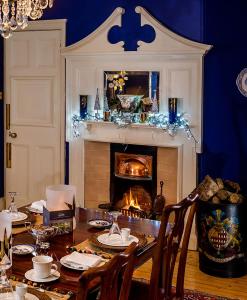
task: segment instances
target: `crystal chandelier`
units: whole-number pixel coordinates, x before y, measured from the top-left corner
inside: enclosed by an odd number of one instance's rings
[[[53,5],[53,0],[0,0],[0,32],[3,38],[8,38],[11,36],[13,31],[19,28],[23,29],[27,27],[28,23],[28,18],[35,20],[40,18],[43,14],[43,10],[49,6],[51,8]]]

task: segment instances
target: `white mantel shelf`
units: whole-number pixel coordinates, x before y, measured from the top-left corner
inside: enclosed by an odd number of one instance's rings
[[[81,133],[81,138],[85,140],[96,141],[109,142],[113,142],[126,143],[131,140],[132,141],[128,143],[145,144],[148,142],[149,145],[165,147],[178,147],[185,143],[184,139],[189,143],[191,143],[196,153],[201,153],[201,147],[200,143],[195,143],[194,138],[188,139],[186,133],[182,128],[178,128],[176,136],[171,136],[164,129],[145,123],[132,123],[125,126],[119,126],[113,122],[100,120],[99,121],[89,120],[87,121],[82,121],[83,129]],[[131,137],[132,133],[135,138],[137,134],[144,130],[148,130],[147,133],[150,136],[151,133],[151,141],[147,135],[147,140],[140,142],[136,138],[132,140]],[[109,127],[109,129],[114,130],[115,128],[115,138],[111,135],[107,134],[108,139],[104,133],[102,137],[96,133],[97,131],[104,132],[105,127]],[[193,127],[191,124],[190,127],[193,131]],[[126,139],[126,134],[130,138]],[[156,137],[159,136],[159,139]]]
[[[96,121],[92,120],[88,120],[86,121],[82,121],[82,123],[86,129],[87,128],[90,129],[89,127],[95,125],[103,126],[106,125],[113,125],[117,128],[122,128],[123,127],[122,126],[117,126],[119,125],[115,123],[110,121],[106,121],[100,120]],[[132,123],[125,126],[124,125],[123,128],[128,128],[128,127],[133,128],[138,128],[147,129],[147,128],[151,129],[164,130],[161,128],[159,128],[153,125],[150,125],[144,122],[145,123]],[[196,126],[190,125],[190,128],[192,128]],[[184,130],[180,128],[179,128],[179,130]]]

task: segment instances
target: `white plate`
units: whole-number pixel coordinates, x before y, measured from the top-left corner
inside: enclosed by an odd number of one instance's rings
[[[22,221],[28,218],[28,215],[22,212],[18,212],[16,216],[16,214],[9,213],[11,217],[12,222],[15,222]]]
[[[75,264],[71,262],[70,264],[70,262],[66,262],[66,258],[70,255],[67,255],[63,257],[60,260],[60,262],[63,266],[71,269],[81,271],[90,269],[88,268],[90,267],[84,266],[80,266],[75,263]],[[101,264],[103,260],[98,264],[97,265],[97,266],[101,265]],[[95,255],[93,254],[87,254],[90,255]]]
[[[246,68],[242,70],[239,74],[236,80],[236,83],[238,88],[240,92],[243,96],[247,97],[247,68]]]
[[[88,223],[89,225],[94,227],[97,228],[104,228],[108,227],[112,225],[112,222],[111,222],[107,220],[99,219],[95,219],[93,220],[89,220]]]
[[[139,239],[136,237],[132,235],[130,235],[128,240],[124,241],[119,234],[113,234],[109,235],[109,233],[105,233],[103,234],[98,236],[97,238],[98,242],[99,242],[105,245],[112,246],[119,246],[123,247],[128,246],[133,242],[139,242]]]
[[[27,271],[25,274],[26,279],[36,282],[42,283],[45,282],[49,282],[57,280],[60,276],[60,273],[58,271],[54,270],[52,270],[52,274],[49,277],[45,278],[38,278],[35,273],[34,269],[30,269],[32,270]]]
[[[25,296],[25,300],[38,300],[40,299],[36,296],[32,294],[28,293],[26,293]],[[1,293],[1,298],[2,300],[7,299],[5,300],[9,299],[10,300],[10,298],[8,297],[5,297],[4,292],[2,295]],[[15,291],[13,293],[14,295],[13,300],[16,299],[17,299],[17,295]],[[7,294],[5,295],[7,296]]]
[[[26,255],[32,253],[34,251],[34,247],[30,245],[20,244],[21,245],[16,245],[12,247],[12,251],[14,254],[21,255]]]

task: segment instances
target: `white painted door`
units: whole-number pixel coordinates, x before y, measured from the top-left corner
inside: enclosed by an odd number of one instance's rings
[[[19,192],[16,201],[19,207],[36,200],[43,199],[45,195],[45,186],[63,182],[64,172],[64,155],[63,151],[64,147],[64,102],[61,91],[62,73],[62,66],[60,53],[61,37],[61,33],[58,29],[49,31],[35,31],[15,32],[11,38],[5,42],[5,100],[6,104],[10,104],[10,117],[9,128],[6,121],[6,132],[5,139],[7,151],[11,157],[6,157],[11,165],[6,165],[6,174],[5,193],[8,205],[9,199],[8,192]]]

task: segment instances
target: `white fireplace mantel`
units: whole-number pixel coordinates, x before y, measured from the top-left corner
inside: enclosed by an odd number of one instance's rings
[[[110,29],[116,25],[121,26],[124,9],[118,7],[100,27],[87,37],[76,43],[63,49],[62,53],[66,59],[66,116],[67,122],[66,137],[70,144],[70,153],[69,158],[70,168],[69,173],[70,183],[77,186],[77,200],[82,207],[84,203],[84,140],[130,144],[153,145],[160,147],[175,147],[179,149],[178,166],[178,187],[177,200],[180,200],[192,191],[196,184],[196,153],[201,151],[202,106],[203,56],[212,46],[195,42],[184,38],[172,32],[162,25],[145,10],[141,7],[137,7],[135,12],[141,15],[141,26],[148,24],[154,28],[156,36],[152,43],[139,42],[139,47],[137,51],[124,51],[123,42],[113,44],[109,43],[107,36]],[[115,124],[101,122],[87,123],[81,129],[81,135],[78,139],[73,137],[72,118],[74,114],[79,115],[79,95],[88,95],[88,109],[92,114],[97,87],[100,93],[101,107],[103,107],[103,100],[104,80],[103,75],[105,70],[146,71],[160,71],[160,113],[167,113],[168,97],[176,97],[181,99],[182,110],[190,115],[190,121],[193,126],[193,133],[199,142],[196,148],[192,140],[188,140],[185,133],[179,130],[175,137],[171,137],[160,129],[139,125],[118,129]]]

